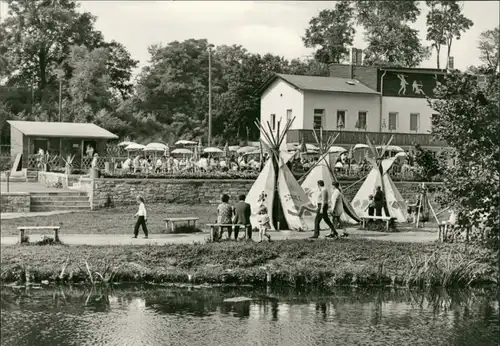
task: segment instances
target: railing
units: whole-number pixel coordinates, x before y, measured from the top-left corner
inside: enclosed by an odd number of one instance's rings
[[[328,131],[324,130],[323,133],[324,138],[338,133],[339,135],[335,143],[340,144],[354,145],[360,143],[366,143],[366,136],[368,136],[373,143],[377,145],[386,143],[392,135],[394,138],[391,145],[404,146],[413,146],[417,144],[424,146],[446,147],[447,146],[446,142],[435,139],[431,134],[420,134],[392,133],[388,132],[384,133],[378,132],[354,131]],[[300,143],[303,138],[306,143],[316,143],[313,130],[289,130],[287,134],[287,143]]]

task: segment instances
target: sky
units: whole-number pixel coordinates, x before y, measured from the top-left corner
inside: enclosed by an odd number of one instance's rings
[[[191,38],[206,38],[211,43],[218,45],[240,44],[250,52],[263,54],[270,53],[283,56],[288,59],[308,57],[314,50],[305,48],[301,39],[310,19],[318,14],[320,10],[333,7],[335,2],[329,1],[118,1],[80,1],[81,9],[90,12],[98,17],[96,27],[103,32],[106,40],[113,39],[125,45],[133,57],[140,61],[140,67],[146,65],[149,59],[148,46],[157,43],[167,43],[175,40],[180,41]],[[476,65],[480,63],[477,43],[480,33],[498,26],[500,6],[498,1],[465,1],[463,13],[474,22],[474,26],[464,34],[460,40],[454,42],[452,49],[456,68],[463,70],[471,65]],[[418,21],[411,26],[420,31],[420,37],[425,40],[426,30],[425,24],[426,6],[424,2],[420,6],[422,13]],[[355,48],[364,48],[366,44],[363,39],[362,29],[358,27],[354,43]],[[430,58],[420,66],[429,68],[436,67],[436,56],[435,51]],[[3,4],[1,9],[3,18],[7,6]],[[442,51],[441,60],[443,66],[445,58]]]

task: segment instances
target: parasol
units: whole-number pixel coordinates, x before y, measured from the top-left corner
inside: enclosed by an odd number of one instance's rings
[[[340,153],[348,151],[346,149],[338,146],[333,146],[329,148],[328,152],[332,153],[336,153],[336,152]]]
[[[203,151],[205,153],[223,153],[224,151],[218,148],[214,147],[206,147],[208,148],[204,148]]]
[[[166,147],[168,147],[164,144],[160,143],[150,143],[142,150],[147,151],[161,152],[165,151]]]
[[[244,154],[242,153],[247,153],[256,151],[256,148],[258,151],[258,148],[251,146],[246,146],[239,148],[237,151],[237,153]]]
[[[230,146],[228,147],[229,151],[236,151],[241,147],[239,146]]]
[[[121,143],[117,144],[117,146],[122,147],[126,147],[133,144],[137,144],[135,142],[127,141],[122,141],[124,142],[119,142]]]
[[[197,142],[186,140],[180,140],[176,142],[175,145],[196,145],[197,143]]]
[[[134,143],[133,143],[124,148],[126,149],[124,150],[131,151],[135,151],[142,150],[146,147],[145,146],[140,144]]]
[[[376,149],[379,150],[386,148],[384,149],[387,151],[400,152],[404,152],[404,151],[401,147],[397,146],[390,145],[388,146],[377,146]]]
[[[185,148],[178,148],[174,150],[170,153],[172,154],[176,154],[189,155],[194,153],[190,150]]]
[[[353,148],[353,150],[361,149],[365,149],[369,148],[369,146],[365,144],[356,144]]]

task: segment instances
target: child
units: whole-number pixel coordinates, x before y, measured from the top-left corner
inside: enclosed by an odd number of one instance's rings
[[[374,197],[373,195],[369,195],[369,201],[367,209],[368,209],[368,214],[369,216],[373,216],[374,215],[375,207]]]
[[[258,213],[258,217],[259,231],[260,238],[259,242],[263,242],[263,236],[267,236],[269,243],[271,240],[271,236],[267,234],[267,230],[271,228],[270,225],[270,218],[269,218],[267,209],[264,204],[262,204],[259,209]]]
[[[139,226],[143,226],[142,227],[146,240],[148,237],[148,230],[146,225],[147,217],[147,212],[145,206],[143,197],[139,196],[138,195],[137,200],[139,207],[138,212],[133,216],[138,218],[137,219],[134,229],[134,237],[132,238],[137,238],[139,229]]]

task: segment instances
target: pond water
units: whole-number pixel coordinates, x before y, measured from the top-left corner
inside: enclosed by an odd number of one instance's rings
[[[311,292],[257,290],[249,288],[209,288],[205,287],[183,288],[149,288],[136,286],[109,290],[68,287],[48,289],[24,289],[3,287],[1,294],[1,346],[36,345],[132,345],[160,346],[165,345],[215,345],[219,346],[250,345],[316,346],[322,345],[499,345],[499,305],[495,292],[486,291],[448,292],[423,292],[398,289],[341,289],[327,295]]]

